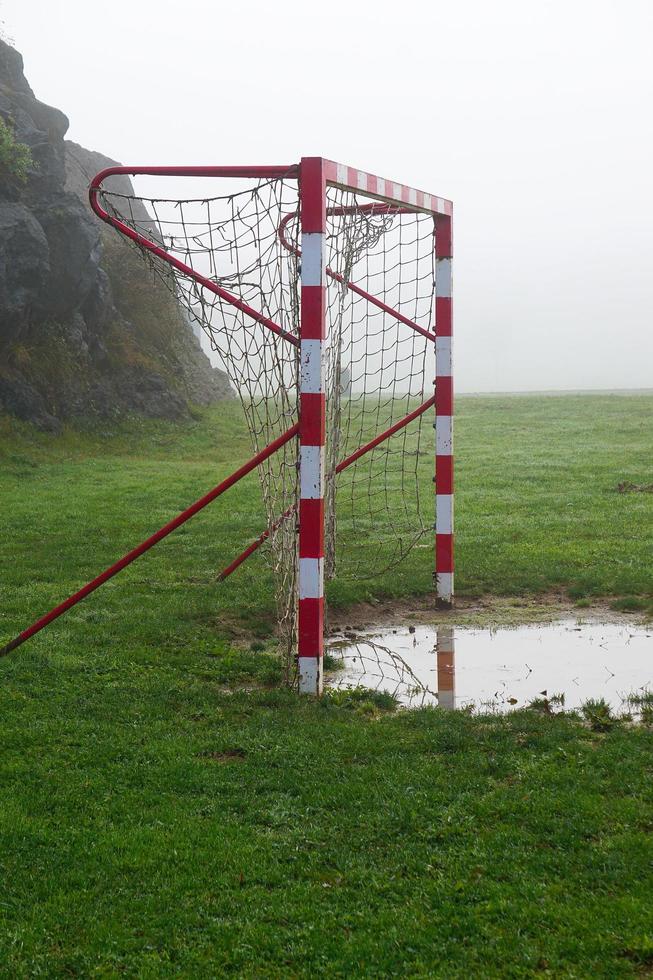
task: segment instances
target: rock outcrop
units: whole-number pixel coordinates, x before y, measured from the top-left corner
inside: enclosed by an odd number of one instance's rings
[[[0,40],[0,117],[11,129],[17,141],[30,147],[32,160],[24,183],[0,169],[0,408],[52,431],[59,428],[63,419],[92,413],[104,416],[135,412],[154,417],[180,417],[187,413],[189,403],[205,404],[232,395],[225,374],[212,368],[183,312],[165,287],[156,281],[137,253],[90,214],[86,201],[89,176],[115,162],[64,139],[69,123],[63,112],[37,101],[23,73],[22,57],[15,49]],[[129,180],[124,178],[126,192],[132,192]]]

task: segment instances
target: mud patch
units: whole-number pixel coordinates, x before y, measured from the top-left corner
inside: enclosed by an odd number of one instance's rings
[[[509,596],[505,597],[487,596],[472,597],[468,596],[457,597],[454,612],[436,610],[435,598],[432,593],[408,598],[359,603],[341,609],[328,606],[328,626],[330,635],[341,636],[345,631],[354,636],[361,632],[414,624],[433,625],[454,622],[457,627],[498,627],[559,621],[576,617],[581,603],[583,620],[605,623],[628,623],[632,620],[613,605],[614,599],[585,598],[578,604],[561,591],[553,591],[536,596]]]
[[[618,484],[616,488],[617,492],[622,493],[653,493],[653,483],[640,485],[627,481],[623,481]]]
[[[239,748],[235,748],[221,751],[206,751],[198,753],[198,757],[208,760],[224,764],[240,762],[244,761],[247,755],[246,750]]]

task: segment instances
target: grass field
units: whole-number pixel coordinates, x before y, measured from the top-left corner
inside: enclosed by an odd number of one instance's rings
[[[253,476],[0,665],[0,881],[0,976],[540,976],[632,976],[653,972],[653,746],[650,728],[620,725],[596,733],[576,719],[519,712],[504,718],[478,718],[435,711],[388,713],[372,702],[301,701],[279,687],[280,667],[274,651],[271,581],[261,554],[220,587],[214,576],[263,525],[256,480]],[[464,596],[536,595],[556,590],[582,601],[598,596],[646,610],[653,601],[653,493],[616,493],[618,482],[653,483],[653,396],[461,398],[457,426],[458,592]],[[6,419],[0,420],[2,638],[8,638],[192,501],[248,456],[247,439],[235,404],[204,412],[185,425],[134,421],[53,438]],[[416,549],[404,564],[373,582],[348,579],[331,585],[331,604],[428,593],[431,569],[428,549]]]

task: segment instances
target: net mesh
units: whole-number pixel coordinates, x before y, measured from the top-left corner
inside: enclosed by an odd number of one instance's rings
[[[327,332],[326,355],[327,426],[325,509],[325,577],[372,577],[405,557],[432,524],[432,441],[423,449],[424,425],[431,426],[432,416],[425,414],[348,466],[347,458],[433,394],[433,340],[418,331],[434,332],[434,227],[431,215],[377,202],[332,186],[327,192]],[[224,369],[240,401],[255,451],[261,450],[298,420],[299,350],[282,333],[299,338],[301,244],[297,180],[280,178],[260,181],[206,180],[193,198],[187,196],[188,180],[167,179],[164,194],[154,197],[120,192],[107,181],[100,198],[108,213],[164,248],[166,252],[249,307],[247,312],[141,247],[153,273],[172,291],[192,326],[202,329],[216,364]],[[296,628],[298,444],[293,439],[258,468],[269,538],[268,559],[273,567],[279,626],[291,670]]]

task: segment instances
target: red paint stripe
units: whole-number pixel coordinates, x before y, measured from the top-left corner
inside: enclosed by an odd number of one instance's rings
[[[299,519],[304,531],[300,538],[300,558],[322,558],[324,554],[324,499],[301,499],[299,505]]]
[[[435,404],[437,416],[453,416],[453,378],[450,376],[441,376],[437,377],[436,388],[436,400]]]
[[[338,165],[333,161],[328,160],[324,160],[324,172],[325,180],[331,182],[335,182],[337,178],[337,171]]]
[[[300,172],[301,196],[301,223],[302,231],[308,233],[324,232],[326,228],[326,201],[324,167],[324,160],[320,157],[307,157],[301,159]]]
[[[436,571],[442,573],[449,573],[454,571],[454,557],[453,552],[454,538],[454,534],[436,534]]]
[[[324,393],[300,393],[300,441],[303,446],[323,446],[325,442],[325,419],[326,397]]]
[[[442,650],[438,649],[437,654],[438,690],[441,692],[453,692],[455,676],[454,673],[454,652],[450,649]]]
[[[438,214],[435,217],[436,243],[435,252],[436,258],[446,258],[452,256],[452,222],[450,216]]]
[[[325,339],[326,286],[303,286],[301,290],[301,339],[321,340]]]
[[[454,489],[453,478],[453,455],[444,455],[438,454],[436,457],[436,493],[441,494],[452,494]]]
[[[320,598],[308,598],[299,600],[298,632],[298,657],[323,657],[324,604],[324,597]]]
[[[452,303],[451,298],[445,297],[436,297],[436,336],[452,336]]]

